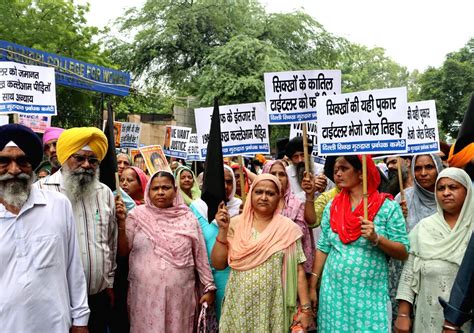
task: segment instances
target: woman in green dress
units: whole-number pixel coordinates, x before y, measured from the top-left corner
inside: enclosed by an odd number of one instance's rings
[[[380,183],[380,175],[371,157],[367,156],[367,169],[368,219],[364,221],[362,173],[362,156],[345,156],[336,158],[334,177],[342,191],[327,205],[324,211],[321,225],[322,231],[317,247],[317,251],[310,283],[310,296],[313,302],[317,303],[316,290],[317,282],[321,276],[318,315],[318,332],[388,332],[390,327],[388,315],[389,305],[388,282],[388,267],[387,256],[402,260],[408,257],[408,242],[404,218],[399,204],[389,199],[386,194],[379,193],[377,189]]]
[[[223,269],[230,265],[231,271],[225,293],[219,329],[221,333],[233,332],[288,332],[294,315],[299,311],[296,320],[305,328],[309,326],[313,316],[308,294],[307,281],[302,263],[306,260],[301,245],[302,232],[294,222],[280,214],[281,183],[275,176],[268,174],[260,174],[253,182],[242,214],[231,218],[222,202],[215,217],[220,228],[211,255],[212,265],[217,269]],[[298,296],[301,305],[298,310],[296,301]]]

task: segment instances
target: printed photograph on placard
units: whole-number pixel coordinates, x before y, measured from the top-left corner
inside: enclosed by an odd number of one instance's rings
[[[145,161],[142,154],[141,154],[139,149],[130,149],[130,155],[132,163],[132,165],[139,168],[144,171],[147,171]]]
[[[163,170],[171,172],[168,162],[160,145],[150,145],[152,146],[147,146],[140,148],[140,152],[145,162],[147,168],[150,175],[154,174],[157,171]]]
[[[122,123],[120,122],[114,122],[114,133],[115,147],[120,147],[121,129]]]

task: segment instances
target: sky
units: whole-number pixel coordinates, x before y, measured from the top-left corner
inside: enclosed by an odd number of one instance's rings
[[[324,26],[326,30],[338,36],[345,37],[350,41],[370,47],[381,47],[386,50],[386,54],[402,66],[406,66],[411,71],[415,69],[423,71],[430,66],[439,67],[443,62],[447,53],[456,51],[465,46],[469,39],[474,37],[474,0],[390,0],[273,0],[260,0],[269,12],[289,12],[300,9],[310,15]],[[125,9],[134,6],[140,6],[146,1],[142,0],[75,0],[81,4],[89,2],[91,9],[87,17],[89,24],[100,27],[110,26],[114,19],[122,15]]]

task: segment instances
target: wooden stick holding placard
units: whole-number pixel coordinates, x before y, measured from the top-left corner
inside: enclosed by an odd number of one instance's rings
[[[367,159],[365,154],[362,154],[362,170],[363,190],[363,202],[364,216],[364,220],[368,220],[368,195],[367,174]]]
[[[239,181],[240,181],[241,197],[242,202],[245,203],[246,197],[245,187],[244,170],[244,165],[243,158],[240,154],[238,157],[239,168],[240,172]]]
[[[305,172],[308,176],[309,175],[310,165],[310,161],[308,151],[308,147],[307,128],[307,124],[305,123],[302,124],[303,138],[303,146],[304,156],[305,168]]]
[[[402,160],[400,156],[397,156],[397,163],[398,175],[399,185],[400,189],[401,201],[404,201],[405,199],[405,194],[403,185],[403,181],[401,164]]]
[[[122,196],[121,192],[120,183],[118,172],[115,172],[115,176],[116,190],[116,194],[119,200],[122,200]]]

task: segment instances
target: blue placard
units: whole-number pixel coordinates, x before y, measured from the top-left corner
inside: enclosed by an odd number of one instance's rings
[[[186,159],[187,155],[186,152],[174,150],[167,149],[163,149],[163,151],[165,155],[166,156],[179,158]]]
[[[321,155],[325,155],[329,154],[334,155],[341,153],[347,154],[350,153],[354,154],[367,153],[375,153],[381,151],[388,151],[388,152],[392,150],[396,153],[400,151],[406,149],[406,139],[400,139],[398,140],[388,140],[366,141],[351,142],[337,143],[327,144],[329,143],[323,143],[319,152]]]
[[[261,144],[255,144],[241,145],[237,145],[222,147],[223,156],[231,156],[249,154],[253,155],[259,153],[267,153],[269,150],[269,145],[265,143]],[[201,151],[201,156],[205,159],[207,152],[207,148],[203,148]]]
[[[42,51],[5,41],[0,40],[0,61],[12,61],[24,64],[51,67],[55,67],[56,84],[75,88],[84,89],[121,96],[128,96],[130,85],[130,74],[128,73],[88,63],[59,55]]]

